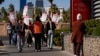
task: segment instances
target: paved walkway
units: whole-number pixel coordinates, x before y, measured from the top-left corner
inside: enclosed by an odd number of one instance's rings
[[[29,48],[25,45],[22,52],[20,53],[18,53],[18,51],[16,47],[17,46],[9,45],[8,46],[8,41],[6,40],[7,41],[3,41],[4,45],[5,46],[1,46],[0,49],[0,56],[73,56],[73,55],[65,51],[63,51],[59,48],[56,48],[55,46],[55,48],[51,50],[46,47],[42,47],[42,50],[39,52],[35,52],[34,50],[34,46],[30,47]]]

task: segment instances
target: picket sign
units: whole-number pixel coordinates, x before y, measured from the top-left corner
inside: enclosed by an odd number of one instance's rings
[[[16,20],[16,16],[15,12],[10,12],[8,17],[11,23],[14,24]]]

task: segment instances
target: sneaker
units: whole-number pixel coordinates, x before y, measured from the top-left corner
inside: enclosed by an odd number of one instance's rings
[[[21,48],[18,52],[20,52],[18,53],[22,52],[22,50]]]
[[[39,50],[34,50],[36,52]]]
[[[78,55],[73,55],[76,56]]]
[[[47,48],[52,50],[54,48]]]
[[[40,52],[42,50],[37,50]]]
[[[29,47],[32,47],[32,45],[29,45]]]

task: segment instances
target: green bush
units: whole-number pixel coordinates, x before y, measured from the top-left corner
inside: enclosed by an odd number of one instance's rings
[[[61,46],[61,40],[60,33],[61,31],[56,30],[54,36],[54,41],[53,39],[54,45],[59,46]]]
[[[85,22],[86,30],[86,34],[89,35],[93,35],[100,36],[100,20],[98,19],[90,19],[92,20],[88,20]]]
[[[67,33],[65,32],[70,32],[70,26],[65,26],[60,29],[55,31],[54,38],[53,43],[54,41],[54,45],[59,46],[61,46],[61,40],[60,33],[62,32]]]
[[[100,26],[96,27],[95,27],[92,33],[92,35],[100,36]]]

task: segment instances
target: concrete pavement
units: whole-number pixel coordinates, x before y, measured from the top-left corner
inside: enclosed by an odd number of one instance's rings
[[[0,49],[0,56],[73,56],[73,55],[65,51],[63,51],[59,48],[56,48],[55,46],[55,48],[51,50],[46,47],[42,47],[42,50],[39,52],[35,52],[34,49],[34,44],[33,46],[28,48],[27,45],[25,45],[22,52],[20,53],[18,53],[17,47],[13,45],[9,45],[8,42],[8,40],[4,40],[4,42],[3,40],[4,46],[1,46]]]

